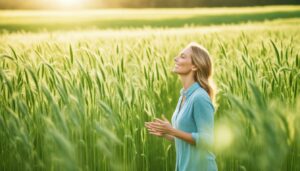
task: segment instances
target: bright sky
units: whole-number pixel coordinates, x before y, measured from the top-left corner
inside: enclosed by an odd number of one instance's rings
[[[63,8],[74,7],[79,7],[83,5],[88,1],[86,0],[55,0],[52,2],[58,5],[58,6]]]

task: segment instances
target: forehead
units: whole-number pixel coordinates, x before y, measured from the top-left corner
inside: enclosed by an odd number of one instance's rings
[[[180,55],[185,55],[190,56],[190,55],[192,52],[190,47],[189,46],[185,48],[180,52]]]

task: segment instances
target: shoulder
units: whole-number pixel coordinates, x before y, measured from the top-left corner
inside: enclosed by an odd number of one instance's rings
[[[195,91],[193,95],[193,100],[196,101],[204,101],[211,102],[210,98],[208,94],[203,88],[200,87],[196,90]]]
[[[203,88],[199,87],[193,94],[193,100],[192,98],[193,104],[193,105],[210,107],[215,111],[215,109],[210,98],[208,94]]]

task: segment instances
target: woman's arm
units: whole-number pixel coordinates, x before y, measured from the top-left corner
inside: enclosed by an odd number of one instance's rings
[[[160,132],[156,130],[153,126],[153,123],[155,122],[146,122],[145,125],[148,130],[150,134],[160,137],[162,137],[169,141],[173,142],[174,140],[174,136]]]
[[[175,137],[179,138],[187,142],[192,145],[195,145],[195,140],[193,138],[191,133],[188,133],[174,128],[170,130],[170,135],[174,136]]]
[[[195,145],[195,141],[193,138],[191,133],[189,133],[173,128],[169,121],[165,118],[162,120],[156,118],[154,122],[148,122],[146,123],[146,127],[149,129],[150,133],[151,134],[159,136],[163,136],[163,134],[165,138],[171,141],[174,141],[174,137],[180,138],[181,139],[193,145]]]
[[[194,139],[197,146],[202,146],[207,148],[211,148],[213,144],[213,140],[214,136],[213,137],[214,121],[214,108],[208,96],[206,95],[200,94],[202,95],[197,95],[194,99],[193,107],[193,111],[192,115],[195,121],[197,129],[197,131],[191,133],[193,138]]]
[[[192,145],[204,145],[208,147],[212,145],[213,143],[213,137],[214,115],[214,108],[207,96],[201,96],[201,95],[195,97],[195,101],[193,105],[193,117],[195,121],[197,129],[197,131],[195,132],[189,133],[173,128],[172,126],[166,118],[162,118],[165,120],[157,119],[156,117],[155,122],[150,122],[149,125],[152,129],[161,134],[167,134],[171,136],[179,138],[191,144]]]

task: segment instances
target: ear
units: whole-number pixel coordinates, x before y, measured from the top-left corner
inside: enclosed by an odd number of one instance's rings
[[[194,65],[192,65],[192,71],[197,71],[197,67]]]

